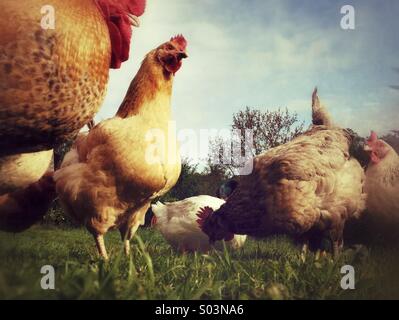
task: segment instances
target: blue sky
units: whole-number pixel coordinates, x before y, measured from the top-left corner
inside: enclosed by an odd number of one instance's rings
[[[134,31],[131,56],[121,69],[112,71],[107,97],[101,110],[96,117],[97,121],[114,116],[145,54],[177,33],[183,33],[187,40],[189,56],[176,76],[174,88],[173,111],[179,129],[227,128],[231,123],[232,113],[248,106],[272,110],[282,106],[298,113],[303,121],[310,122],[310,97],[315,84],[319,87],[319,95],[339,125],[352,128],[365,135],[372,129],[380,133],[399,127],[399,90],[392,89],[389,85],[399,85],[399,72],[394,69],[399,67],[399,1],[389,0],[336,1],[252,0],[148,0],[147,11],[141,20],[143,25]],[[348,31],[340,29],[341,14],[339,9],[346,4],[354,5],[356,15],[356,29]]]

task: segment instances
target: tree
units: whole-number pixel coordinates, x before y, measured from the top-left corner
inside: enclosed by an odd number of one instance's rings
[[[201,177],[199,187],[200,194],[216,196],[218,192],[218,188],[220,187],[222,183],[226,181],[231,175],[229,172],[226,172],[226,167],[222,165],[218,164],[213,164],[209,158],[205,170],[201,173]]]
[[[222,165],[226,174],[230,176],[236,175],[239,169],[243,167],[246,161],[253,157],[267,150],[288,142],[304,131],[304,122],[299,122],[297,113],[290,113],[287,108],[273,111],[263,111],[246,107],[245,110],[239,112],[233,115],[233,119],[231,127],[232,133],[230,139],[219,136],[210,141],[210,146],[209,157],[214,165]],[[226,155],[230,156],[231,160],[226,162]],[[239,152],[235,152],[236,149],[234,145],[239,146]],[[251,137],[248,137],[248,131],[251,131]],[[248,156],[248,150],[251,152]]]
[[[253,132],[253,144],[255,156],[271,148],[273,148],[289,141],[303,132],[304,126],[303,122],[298,124],[298,115],[295,113],[291,114],[286,107],[285,110],[280,108],[275,111],[262,111],[258,109],[252,109],[246,106],[246,109],[233,115],[233,120],[232,129],[240,130],[242,136],[245,129],[251,129]]]

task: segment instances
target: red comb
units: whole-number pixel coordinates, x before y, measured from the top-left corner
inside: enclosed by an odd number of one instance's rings
[[[143,15],[144,12],[146,7],[146,0],[125,0],[121,2],[127,2],[127,5],[126,3],[129,12],[134,15],[139,16]]]
[[[378,137],[375,131],[371,131],[371,134],[368,140],[370,142],[374,142],[378,140]]]
[[[182,34],[179,34],[174,37],[171,38],[170,41],[178,44],[180,50],[184,51],[185,50],[187,45],[187,41],[186,40]]]
[[[207,206],[199,209],[201,210],[198,211],[197,217],[200,218],[196,220],[197,222],[200,226],[201,227],[203,226],[205,221],[212,215],[213,211],[213,209]]]

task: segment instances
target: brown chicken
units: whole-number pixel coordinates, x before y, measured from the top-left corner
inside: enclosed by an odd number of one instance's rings
[[[27,229],[42,218],[49,208],[52,202],[56,198],[55,185],[53,178],[53,172],[48,172],[38,181],[24,189],[0,196],[0,230],[11,232],[20,232]]]
[[[90,121],[98,110],[105,95],[110,67],[117,68],[128,58],[131,32],[131,24],[137,25],[137,17],[144,12],[145,0],[51,0],[1,0],[0,6],[2,17],[0,21],[0,156],[39,151],[51,149],[63,141],[74,139],[81,128]],[[55,29],[43,29],[41,23],[43,16],[40,9],[49,4],[55,8]]]
[[[350,157],[349,150],[352,138],[349,132],[337,127],[322,125],[314,125],[311,129],[290,142],[270,150],[256,157],[253,161],[253,171],[250,175],[242,177],[238,186],[220,209],[214,211],[207,207],[200,210],[198,222],[211,241],[224,239],[231,240],[233,234],[245,234],[257,237],[264,237],[274,234],[288,234],[300,241],[309,241],[315,246],[319,246],[322,239],[328,237],[331,241],[334,254],[338,253],[343,244],[343,229],[347,220],[359,216],[365,205],[365,195],[362,190],[364,178],[364,173],[358,161]],[[317,108],[319,101],[316,91],[313,96],[313,109]],[[327,119],[323,115],[319,120],[327,124]]]
[[[95,238],[99,252],[106,259],[108,258],[104,243],[103,235],[111,228],[118,227],[125,242],[125,250],[128,255],[130,247],[129,240],[135,233],[140,225],[144,223],[144,218],[152,200],[164,194],[174,186],[180,174],[181,164],[176,138],[169,129],[172,87],[175,73],[179,70],[186,55],[186,41],[183,36],[177,36],[153,50],[146,56],[137,74],[131,84],[126,96],[115,117],[99,123],[85,136],[80,136],[71,152],[67,154],[60,170],[55,173],[56,187],[60,198],[67,212],[73,217],[85,225]]]

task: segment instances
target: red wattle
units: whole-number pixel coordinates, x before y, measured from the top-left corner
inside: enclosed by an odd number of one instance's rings
[[[380,158],[374,153],[376,152],[372,152],[371,154],[371,158],[370,156],[372,162],[375,164],[378,164],[380,162]]]
[[[127,14],[130,13],[137,16],[141,16],[144,12],[146,1],[144,0],[124,0],[120,1],[106,0],[96,0],[106,20],[109,29],[112,51],[110,67],[116,69],[120,68],[121,64],[125,61],[129,59],[131,36],[132,38],[132,28]]]

